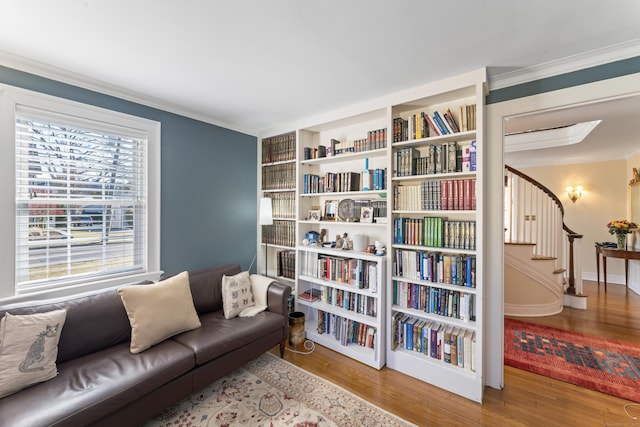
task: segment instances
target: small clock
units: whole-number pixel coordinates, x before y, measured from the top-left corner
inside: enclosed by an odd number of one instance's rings
[[[355,214],[355,204],[354,200],[350,199],[344,199],[339,202],[338,209],[338,216],[340,220],[348,222],[352,222],[359,219]]]

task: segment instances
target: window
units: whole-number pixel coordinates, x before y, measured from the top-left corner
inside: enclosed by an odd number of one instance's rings
[[[0,176],[12,183],[14,199],[12,217],[13,223],[12,250],[14,257],[12,289],[0,284],[0,298],[35,293],[55,294],[113,285],[139,279],[156,277],[159,264],[159,123],[29,92],[5,89],[2,93],[2,153],[12,152],[11,178],[6,171],[0,171]],[[2,184],[1,196],[4,204],[9,188]],[[8,210],[4,209],[0,215],[4,220]],[[10,121],[9,132],[5,131]]]

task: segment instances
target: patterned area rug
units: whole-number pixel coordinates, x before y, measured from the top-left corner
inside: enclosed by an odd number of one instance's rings
[[[409,426],[413,425],[379,408],[335,385],[303,370],[270,353],[265,353],[257,359],[187,398],[167,410],[155,419],[148,421],[144,427],[177,426],[299,426],[303,427],[322,426]]]
[[[581,334],[512,319],[505,319],[505,364],[521,369],[636,402],[640,402],[640,345]]]

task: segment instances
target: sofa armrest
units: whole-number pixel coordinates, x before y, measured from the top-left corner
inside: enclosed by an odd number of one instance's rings
[[[288,298],[291,293],[291,287],[287,285],[277,282],[273,282],[269,287],[267,293],[267,303],[269,311],[281,314],[286,317],[288,316]]]

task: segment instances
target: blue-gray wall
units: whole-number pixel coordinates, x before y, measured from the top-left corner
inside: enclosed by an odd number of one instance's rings
[[[244,270],[248,268],[256,252],[256,226],[257,137],[241,133],[121,99],[4,67],[0,67],[0,82],[14,86],[121,112],[161,122],[161,269],[170,274],[182,271],[210,267],[225,263],[239,263]]]

